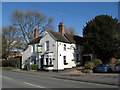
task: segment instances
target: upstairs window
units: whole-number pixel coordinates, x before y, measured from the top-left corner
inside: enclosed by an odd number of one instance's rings
[[[66,44],[64,44],[64,51],[66,51]]]
[[[49,41],[46,41],[45,45],[45,49],[47,50],[44,51],[49,51]]]

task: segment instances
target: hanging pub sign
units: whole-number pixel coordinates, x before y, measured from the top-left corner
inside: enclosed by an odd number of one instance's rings
[[[42,53],[42,46],[38,45],[38,49],[37,47],[38,51],[37,49],[38,53]]]

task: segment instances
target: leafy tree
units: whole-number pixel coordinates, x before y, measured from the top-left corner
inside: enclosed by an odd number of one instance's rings
[[[86,23],[86,27],[84,27],[83,32],[83,36],[85,40],[84,47],[86,53],[90,53],[98,55],[97,56],[97,58],[100,58],[103,62],[107,62],[109,59],[109,58],[113,57],[120,58],[120,31],[120,24],[116,18],[114,19],[113,20],[112,16],[104,15],[100,15],[98,16],[97,16],[93,19]]]
[[[18,27],[21,32],[23,36],[26,43],[27,44],[34,38],[34,34],[33,36],[34,31],[33,31],[37,26],[40,30],[40,35],[45,31],[49,29],[49,30],[53,30],[52,21],[53,23],[53,18],[51,17],[47,17],[47,16],[43,14],[38,11],[34,10],[25,11],[19,10],[15,10],[12,14],[11,19],[13,24],[16,25],[17,29]]]

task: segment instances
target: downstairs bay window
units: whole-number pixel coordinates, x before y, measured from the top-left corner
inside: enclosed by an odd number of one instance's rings
[[[50,53],[46,54],[44,56],[44,66],[47,67],[53,67],[53,57],[51,56],[54,56]]]

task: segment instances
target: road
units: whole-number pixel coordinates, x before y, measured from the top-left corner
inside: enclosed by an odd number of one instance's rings
[[[108,85],[103,84],[91,83],[76,81],[70,80],[60,79],[44,76],[30,75],[28,74],[15,72],[7,71],[3,71],[2,74],[2,88],[118,88],[118,86]]]

